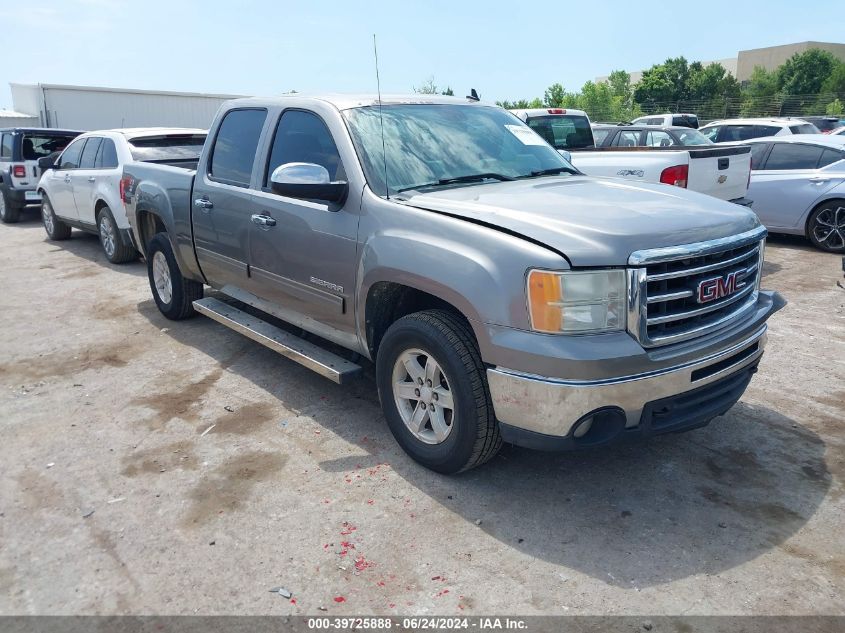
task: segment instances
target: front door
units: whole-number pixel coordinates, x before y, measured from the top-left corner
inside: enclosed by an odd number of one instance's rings
[[[97,175],[95,168],[95,159],[102,142],[102,137],[89,137],[81,156],[79,166],[73,177],[73,194],[78,215],[80,221],[90,225],[96,225],[94,214],[94,195],[96,187]]]
[[[48,193],[54,212],[58,217],[73,220],[79,219],[74,197],[74,183],[77,173],[81,155],[87,138],[82,138],[74,141],[66,148],[57,161],[58,168],[50,171],[48,185],[45,189]]]
[[[323,120],[313,113],[300,110],[285,110],[280,117],[258,191],[254,193],[253,220],[250,224],[250,271],[252,292],[266,300],[305,317],[304,322],[313,320],[332,330],[350,331],[353,326],[356,248],[359,200],[349,199],[342,206],[320,201],[310,201],[284,197],[272,192],[269,180],[274,169],[280,165],[294,162],[313,163],[325,167],[332,181],[347,180],[334,140]]]
[[[218,129],[204,173],[197,173],[191,198],[194,238],[198,262],[209,284],[217,288],[228,286],[244,288],[247,282],[247,263],[252,195],[249,189],[261,133],[267,114],[265,109],[236,109],[228,112]]]

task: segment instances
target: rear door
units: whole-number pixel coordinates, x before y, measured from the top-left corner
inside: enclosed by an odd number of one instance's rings
[[[64,150],[57,163],[58,168],[49,171],[45,185],[53,210],[58,217],[77,221],[79,217],[74,198],[74,184],[80,160],[87,138],[82,138],[74,141]]]
[[[94,209],[95,204],[94,195],[96,189],[97,173],[95,166],[95,160],[104,138],[93,136],[88,138],[80,158],[79,166],[73,177],[73,196],[80,221],[91,225],[96,224]]]
[[[257,217],[250,227],[250,272],[253,292],[264,299],[327,326],[333,330],[351,330],[353,325],[353,306],[356,270],[350,263],[356,261],[358,210],[355,199],[348,199],[342,207],[332,203],[289,198],[273,193],[268,180],[274,169],[283,164],[299,162],[318,164],[326,168],[332,181],[343,181],[347,179],[336,145],[324,121],[313,112],[288,108],[282,112],[275,129],[259,189],[255,195],[254,213]]]
[[[195,250],[200,267],[211,285],[218,288],[229,285],[244,289],[248,278],[247,262],[252,211],[251,206],[253,201],[250,189],[259,141],[267,115],[266,109],[245,108],[228,110],[217,130],[203,174],[197,173],[191,200]]]
[[[752,172],[749,196],[753,201],[753,209],[765,225],[770,228],[801,229],[800,223],[806,212],[821,195],[838,184],[841,180],[828,177],[817,169],[826,148],[802,143],[774,143],[762,169]]]

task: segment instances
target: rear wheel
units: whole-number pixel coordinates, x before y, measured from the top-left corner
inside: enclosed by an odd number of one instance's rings
[[[822,250],[835,253],[845,253],[845,199],[835,199],[823,202],[811,213],[808,223],[808,237],[814,246]]]
[[[44,227],[49,239],[56,241],[70,239],[72,230],[71,227],[58,219],[46,194],[43,194],[42,199],[41,212],[42,220]]]
[[[464,321],[452,313],[440,310],[428,310],[403,317],[390,326],[380,344],[376,361],[376,375],[379,395],[388,425],[400,446],[414,459],[423,465],[438,472],[449,474],[467,470],[482,464],[494,456],[501,446],[501,438],[488,390],[485,370],[472,333]]]
[[[203,297],[203,284],[184,277],[178,267],[170,241],[165,233],[159,233],[150,240],[147,256],[148,276],[152,293],[158,307],[162,314],[169,319],[176,320],[185,319],[195,314],[192,302]]]
[[[108,260],[112,263],[118,264],[128,262],[137,258],[137,251],[130,245],[125,244],[121,236],[109,207],[105,206],[98,212],[98,230],[101,244]]]
[[[9,198],[5,190],[0,190],[0,220],[4,223],[9,224],[18,222],[20,217],[21,208],[12,202]]]

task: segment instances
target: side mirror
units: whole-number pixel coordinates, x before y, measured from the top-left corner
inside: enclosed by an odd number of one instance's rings
[[[272,191],[283,196],[302,199],[320,200],[342,205],[348,193],[348,183],[344,181],[331,181],[327,170],[322,166],[311,163],[294,162],[281,165],[273,171],[270,178]]]
[[[54,160],[54,157],[49,156],[45,156],[38,159],[37,163],[40,170],[43,172],[49,169],[52,169],[56,167]]]
[[[571,163],[571,154],[570,152],[566,150],[558,149],[558,153],[566,160]]]

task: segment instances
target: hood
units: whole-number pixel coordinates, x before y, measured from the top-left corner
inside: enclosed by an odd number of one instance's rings
[[[761,224],[754,213],[742,207],[712,197],[665,185],[631,184],[619,179],[578,176],[565,176],[465,186],[412,195],[404,204],[494,225],[529,238],[564,254],[574,266],[626,266],[629,254],[638,250],[679,245],[726,237],[753,229]]]

